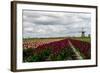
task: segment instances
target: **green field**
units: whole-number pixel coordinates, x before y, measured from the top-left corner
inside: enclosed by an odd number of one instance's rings
[[[89,37],[58,37],[54,38],[26,38],[22,39],[25,40],[38,41],[46,41],[46,43],[49,39],[50,41],[53,40],[51,41],[58,40],[62,40],[68,38],[69,38],[82,41],[89,42],[91,42],[91,38]]]
[[[89,43],[91,42],[91,38],[89,37],[73,37],[70,39],[74,39],[86,42],[90,42]]]

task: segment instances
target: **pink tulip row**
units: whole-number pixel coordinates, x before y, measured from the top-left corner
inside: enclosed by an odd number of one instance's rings
[[[29,41],[24,41],[23,46],[25,48],[36,48],[40,45],[46,44],[46,42],[40,42],[42,41],[37,42]]]
[[[23,46],[24,50],[26,47],[26,49],[31,48],[36,48],[41,45],[50,43],[55,41],[59,41],[63,39],[43,39],[45,40],[41,39],[37,39],[39,40],[23,40]]]

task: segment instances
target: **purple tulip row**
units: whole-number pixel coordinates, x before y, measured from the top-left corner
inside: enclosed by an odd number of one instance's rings
[[[79,49],[81,53],[83,53],[86,57],[89,53],[91,48],[91,44],[90,43],[78,40],[69,39],[71,43],[72,43],[74,47]]]

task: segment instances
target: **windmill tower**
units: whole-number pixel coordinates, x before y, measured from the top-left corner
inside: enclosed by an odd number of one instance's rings
[[[81,37],[85,37],[85,32],[83,27],[82,26]]]

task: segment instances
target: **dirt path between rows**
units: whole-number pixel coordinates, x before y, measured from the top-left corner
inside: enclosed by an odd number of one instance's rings
[[[83,58],[76,49],[73,45],[69,39],[68,42],[76,56],[77,59],[82,60]]]

